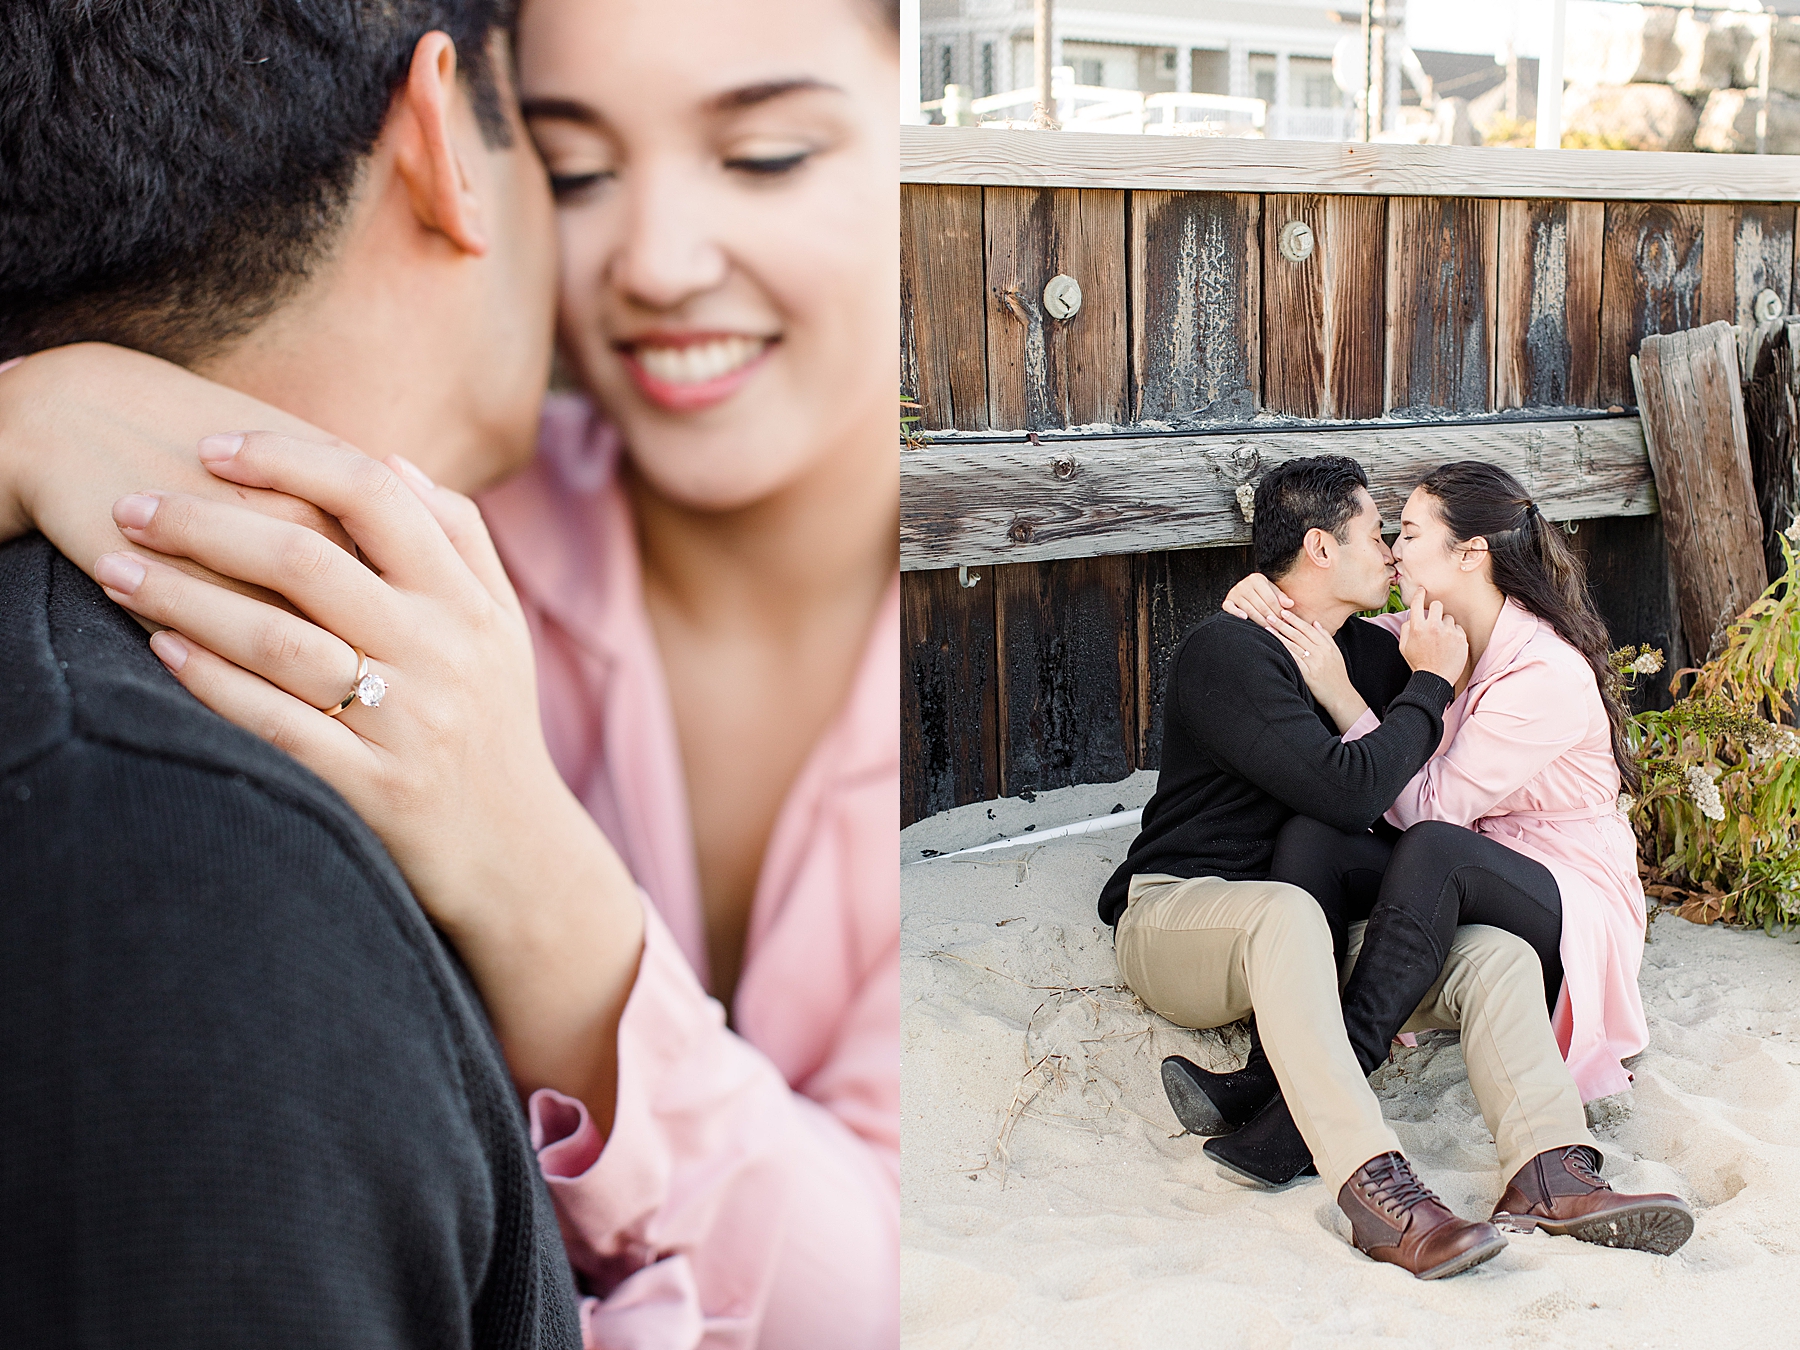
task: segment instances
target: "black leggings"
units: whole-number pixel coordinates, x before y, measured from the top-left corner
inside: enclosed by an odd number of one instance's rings
[[[1384,936],[1407,930],[1424,939],[1438,959],[1430,980],[1434,983],[1459,924],[1486,924],[1514,933],[1533,947],[1542,965],[1547,1006],[1553,1011],[1562,982],[1560,893],[1553,875],[1542,864],[1486,836],[1446,822],[1424,821],[1409,828],[1395,842],[1372,833],[1350,835],[1308,817],[1296,816],[1278,834],[1270,878],[1298,885],[1314,896],[1331,927],[1335,955],[1342,961],[1348,924],[1369,918],[1357,971],[1378,977],[1384,972]]]

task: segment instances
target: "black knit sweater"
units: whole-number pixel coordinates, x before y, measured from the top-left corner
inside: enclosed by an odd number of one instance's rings
[[[205,710],[160,668],[137,625],[37,536],[0,548],[0,1163],[0,1343],[29,1347],[428,1350],[578,1346],[570,1273],[512,1084],[469,982],[369,830],[334,792],[292,760]]]
[[[1221,612],[1201,621],[1178,649],[1167,680],[1161,764],[1157,789],[1144,809],[1140,833],[1101,893],[1098,911],[1112,925],[1125,906],[1130,878],[1139,873],[1249,880],[1267,878],[1277,830],[1294,814],[1306,814],[1346,831],[1367,830],[1438,747],[1453,686],[1435,674],[1409,671],[1390,633],[1353,617],[1336,634],[1354,685],[1384,721],[1372,734],[1345,744],[1310,694],[1293,659],[1274,636],[1252,622]]]

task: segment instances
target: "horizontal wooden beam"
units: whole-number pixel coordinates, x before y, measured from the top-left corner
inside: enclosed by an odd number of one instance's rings
[[[1584,200],[1790,201],[1800,196],[1800,156],[1490,148],[987,130],[976,127],[901,127],[901,182],[915,183],[1273,193],[1302,193]]]
[[[1569,520],[1656,513],[1656,495],[1639,420],[1635,416],[1561,421],[1513,421],[1390,427],[1375,424],[1264,430],[1247,427],[1239,433],[1077,436],[1040,443],[959,437],[901,453],[901,560],[903,571],[1249,543],[1251,530],[1239,507],[1236,489],[1287,459],[1328,453],[1353,456],[1364,466],[1385,519],[1396,523],[1405,497],[1430,469],[1447,462],[1476,458],[1505,467],[1524,483],[1547,518]]]

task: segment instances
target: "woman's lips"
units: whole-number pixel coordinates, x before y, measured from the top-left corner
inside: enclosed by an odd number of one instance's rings
[[[775,345],[774,339],[736,335],[710,335],[663,341],[643,340],[619,348],[627,369],[643,396],[662,408],[678,412],[699,410],[722,402],[736,392],[761,365]]]

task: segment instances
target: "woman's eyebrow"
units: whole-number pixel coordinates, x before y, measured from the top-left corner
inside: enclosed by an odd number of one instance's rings
[[[707,100],[706,108],[715,113],[732,112],[755,106],[792,93],[816,91],[844,93],[842,87],[811,77],[795,77],[751,84],[725,91]]]
[[[597,128],[604,125],[604,120],[596,110],[585,104],[575,100],[560,98],[528,98],[521,101],[521,112],[524,119],[542,118],[569,121]]]

